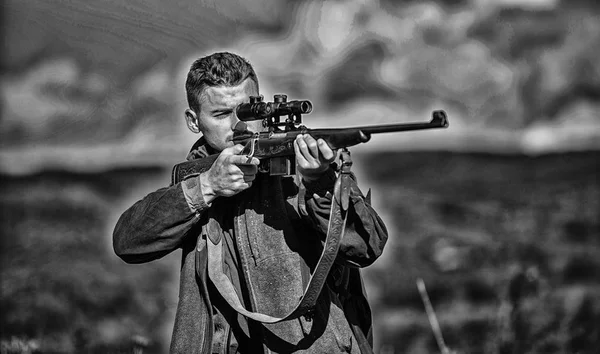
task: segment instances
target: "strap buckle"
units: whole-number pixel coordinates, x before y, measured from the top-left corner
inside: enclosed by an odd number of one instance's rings
[[[352,177],[351,167],[353,164],[351,157],[350,152],[347,148],[342,148],[340,156],[340,164],[339,173],[334,190],[334,194],[343,211],[347,211],[349,206],[350,192],[350,183],[348,183],[348,179]]]

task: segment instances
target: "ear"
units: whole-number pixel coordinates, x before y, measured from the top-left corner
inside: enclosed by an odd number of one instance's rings
[[[198,122],[198,118],[195,112],[189,108],[185,110],[185,117],[187,125],[189,130],[197,134],[200,133],[200,130]]]

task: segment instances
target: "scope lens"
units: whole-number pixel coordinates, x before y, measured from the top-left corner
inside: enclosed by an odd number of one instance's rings
[[[304,113],[310,113],[312,110],[312,104],[308,101],[302,101],[301,106],[301,112]]]

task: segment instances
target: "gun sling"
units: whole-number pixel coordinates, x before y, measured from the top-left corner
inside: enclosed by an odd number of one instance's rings
[[[218,238],[216,245],[209,237],[207,241],[208,261],[208,274],[215,287],[232,308],[244,316],[263,323],[276,323],[296,318],[311,313],[314,309],[318,297],[325,283],[330,270],[337,256],[347,219],[347,209],[342,210],[342,202],[337,200],[338,196],[348,194],[342,192],[344,186],[343,180],[348,176],[343,173],[338,178],[339,183],[335,183],[334,194],[332,200],[329,223],[323,251],[298,304],[286,315],[282,317],[276,317],[266,314],[248,311],[241,302],[230,279],[223,273],[222,244],[222,238]]]
[[[207,241],[208,257],[208,275],[219,292],[231,307],[244,316],[263,323],[276,323],[296,318],[305,315],[309,316],[314,309],[318,297],[337,256],[346,225],[348,214],[347,210],[348,202],[339,201],[348,197],[346,178],[350,178],[347,173],[341,172],[335,184],[331,205],[331,210],[325,243],[321,256],[298,304],[286,315],[282,317],[277,317],[257,312],[248,311],[240,300],[231,281],[223,272],[223,240],[222,236],[215,244],[209,237]]]

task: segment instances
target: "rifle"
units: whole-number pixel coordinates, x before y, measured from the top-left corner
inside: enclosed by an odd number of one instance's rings
[[[236,109],[236,115],[240,120],[234,128],[233,144],[243,144],[244,148],[241,154],[247,155],[250,160],[253,156],[260,160],[259,171],[272,175],[295,175],[295,154],[293,144],[296,137],[300,134],[308,134],[317,139],[321,138],[333,149],[345,148],[369,141],[372,134],[430,129],[435,128],[447,128],[449,124],[446,113],[442,110],[433,110],[431,121],[422,123],[410,123],[326,129],[310,129],[302,125],[302,114],[309,114],[312,110],[312,102],[305,100],[287,101],[287,95],[279,94],[274,96],[274,102],[263,102],[263,95],[250,97],[250,102],[240,104]],[[204,172],[210,168],[219,155],[215,154],[204,158],[180,163],[174,166],[172,173],[172,184],[175,184],[190,176]],[[246,129],[245,121],[262,120],[262,124],[266,131],[258,132],[252,132]],[[284,122],[280,119],[285,116]]]

